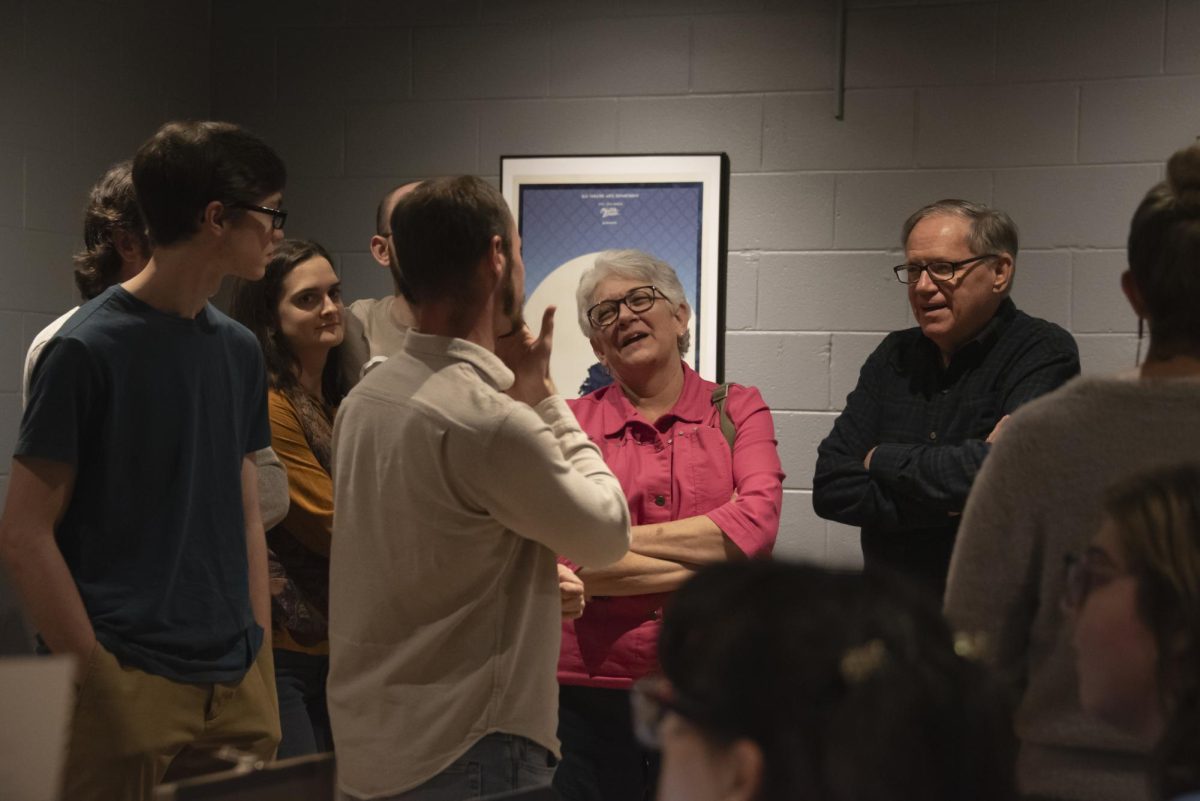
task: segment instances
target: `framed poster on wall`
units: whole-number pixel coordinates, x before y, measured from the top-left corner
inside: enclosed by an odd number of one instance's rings
[[[691,308],[692,347],[685,358],[705,379],[723,380],[724,289],[729,161],[725,154],[694,155],[510,156],[501,157],[501,189],[515,217],[522,240],[526,279],[526,318],[535,329],[547,305],[558,306],[551,364],[552,377],[563,396],[572,398],[601,381],[591,344],[579,326],[575,293],[582,272],[593,264],[598,253],[608,249],[641,249],[670,264],[677,272]]]

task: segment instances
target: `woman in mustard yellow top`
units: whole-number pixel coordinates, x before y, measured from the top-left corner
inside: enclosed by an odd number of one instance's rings
[[[282,733],[278,756],[282,758],[333,750],[324,690],[329,657],[327,630],[329,553],[333,516],[333,492],[330,471],[332,423],[336,407],[346,392],[341,383],[338,358],[343,335],[340,283],[327,252],[315,242],[288,240],[278,245],[261,281],[237,283],[231,306],[232,316],[255,334],[263,348],[268,375],[272,446],[287,470],[290,504],[285,520],[267,532],[270,555],[274,657]]]

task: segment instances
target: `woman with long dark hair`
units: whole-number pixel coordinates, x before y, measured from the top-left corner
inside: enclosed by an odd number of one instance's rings
[[[345,391],[337,362],[343,336],[340,282],[326,250],[314,242],[287,239],[277,247],[261,281],[240,281],[234,288],[231,315],[255,334],[264,352],[269,384],[269,409],[273,447],[286,467],[291,507],[285,519],[267,532],[270,553],[273,641],[282,733],[278,756],[284,758],[333,749],[324,693],[329,657],[327,626],[329,554],[333,515],[331,460],[332,420]]]

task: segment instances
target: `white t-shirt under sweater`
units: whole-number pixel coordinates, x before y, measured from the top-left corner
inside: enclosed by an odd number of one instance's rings
[[[330,669],[327,692],[342,791],[363,799],[398,794],[433,778],[487,733],[521,735],[558,754],[556,669],[561,637],[561,608],[556,569],[556,553],[589,567],[613,563],[629,546],[629,514],[621,487],[562,399],[554,395],[532,408],[504,394],[514,376],[492,352],[464,340],[409,331],[402,350],[366,375],[341,404],[334,428],[335,505],[330,578]]]
[[[1145,756],[1134,739],[1088,716],[1080,708],[1070,624],[1061,608],[1065,554],[1083,551],[1095,537],[1100,523],[1102,492],[1115,481],[1150,467],[1200,459],[1200,379],[1139,380],[1132,377],[1082,377],[1018,410],[1004,428],[976,480],[965,510],[949,572],[945,611],[955,629],[983,633],[989,657],[1019,696],[1015,725],[1020,744],[1018,779],[1022,794],[1095,801],[1136,801],[1147,797]]]

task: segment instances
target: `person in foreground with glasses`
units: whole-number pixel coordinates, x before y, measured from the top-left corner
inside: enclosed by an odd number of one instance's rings
[[[1104,518],[1094,542],[1082,555],[1069,559],[1064,603],[1072,614],[1074,646],[1082,709],[1139,738],[1151,750],[1150,785],[1154,801],[1200,800],[1200,463],[1190,463],[1135,475],[1110,488],[1104,497]]]
[[[794,798],[833,801],[1008,801],[1013,798],[1012,760],[1015,749],[1005,703],[985,669],[969,659],[970,644],[953,639],[934,602],[889,571],[839,572],[804,564],[753,560],[707,567],[682,586],[667,605],[659,645],[663,674],[639,681],[633,695],[637,731],[643,742],[663,752],[658,801],[789,801]]]
[[[280,738],[271,652],[266,546],[258,504],[255,453],[271,444],[262,353],[252,335],[208,303],[226,275],[260,279],[281,232],[277,214],[243,206],[278,208],[287,176],[283,162],[265,142],[235,125],[217,122],[174,122],[161,127],[136,153],[131,175],[153,251],[144,270],[86,302],[47,345],[34,370],[0,523],[0,552],[46,648],[78,658],[79,684],[66,761],[64,799],[149,799],[171,763],[188,751],[231,745],[270,759]]]
[[[559,730],[564,755],[553,784],[567,801],[638,801],[652,794],[657,770],[656,759],[632,739],[629,716],[629,692],[633,682],[654,670],[663,602],[704,563],[771,554],[778,530],[783,480],[771,414],[756,388],[730,384],[726,402],[714,395],[719,386],[700,377],[683,359],[689,348],[689,307],[675,271],[663,261],[634,249],[598,253],[594,265],[583,273],[577,291],[579,324],[614,383],[569,403],[582,428],[598,446],[621,485],[633,521],[631,552],[611,567],[579,570],[589,600],[580,618],[565,622],[558,676],[560,685]]]
[[[1145,798],[1145,742],[1087,716],[1080,707],[1070,628],[1061,608],[1063,555],[1086,547],[1099,528],[1102,494],[1107,486],[1136,472],[1197,458],[1200,453],[1200,222],[1200,145],[1177,152],[1167,163],[1167,180],[1151,188],[1133,215],[1128,240],[1128,268],[1119,281],[1136,315],[1149,323],[1150,345],[1146,360],[1135,372],[1114,376],[1085,376],[1027,406],[1012,417],[982,468],[965,510],[948,580],[945,611],[956,629],[981,633],[990,645],[987,656],[1019,700],[1015,714],[1020,746],[1017,781],[1028,796],[1096,801],[1134,801]]]
[[[813,507],[819,516],[859,528],[865,565],[887,565],[923,584],[935,598],[941,598],[960,515],[976,475],[1009,414],[1028,401],[1056,388],[1080,371],[1077,348],[1071,336],[1058,326],[1019,311],[1010,298],[1018,247],[1017,227],[1005,212],[965,200],[946,199],[927,205],[910,216],[901,230],[906,262],[894,268],[895,277],[905,286],[917,327],[889,334],[869,357],[831,432],[820,445],[813,483]]]

